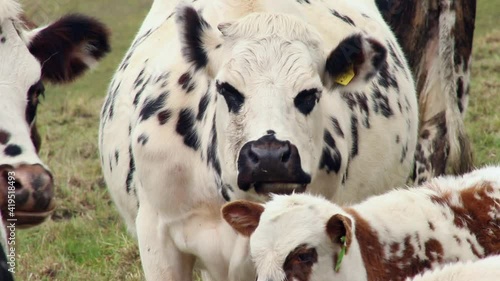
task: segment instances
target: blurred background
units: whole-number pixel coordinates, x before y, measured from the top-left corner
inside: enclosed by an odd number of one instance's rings
[[[53,216],[44,225],[31,229],[18,231],[16,244],[18,257],[17,280],[142,280],[139,255],[134,239],[129,237],[107,193],[98,158],[97,138],[100,110],[111,78],[150,7],[152,0],[21,0],[27,15],[38,25],[46,24],[69,12],[85,13],[106,23],[112,31],[112,51],[95,70],[70,85],[57,87],[47,84],[46,96],[38,110],[38,124],[42,141],[41,157],[54,173],[58,206]],[[466,128],[473,143],[476,166],[482,166],[489,163],[500,163],[500,26],[497,18],[500,13],[500,0],[478,0],[474,45],[471,95],[466,120]]]

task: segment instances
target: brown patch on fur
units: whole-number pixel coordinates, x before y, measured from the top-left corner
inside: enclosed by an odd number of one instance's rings
[[[444,253],[442,245],[438,240],[434,239],[429,239],[425,244],[425,251],[427,259],[432,263],[437,261],[438,263],[442,263],[443,261],[443,255]]]
[[[460,192],[461,206],[451,205],[451,195],[447,193],[437,196],[432,196],[431,200],[436,203],[446,206],[451,210],[454,217],[453,221],[455,225],[460,228],[467,228],[476,238],[479,244],[484,250],[484,255],[480,254],[471,241],[467,241],[471,246],[471,250],[476,256],[480,257],[497,254],[500,254],[500,239],[497,238],[500,236],[500,211],[498,206],[500,206],[500,200],[491,197],[487,193],[491,193],[495,190],[489,182],[476,186],[465,189]],[[455,240],[460,244],[461,240],[454,235]],[[490,213],[495,213],[494,219],[490,215]]]
[[[11,135],[11,134],[5,131],[1,130],[0,131],[0,144],[5,145],[9,142]]]
[[[38,27],[38,25],[32,21],[32,20],[28,18],[26,14],[22,13],[19,18],[26,28],[32,30],[30,29],[34,29]]]
[[[309,281],[311,276],[312,271],[312,267],[318,260],[318,256],[317,252],[315,248],[311,248],[306,245],[300,245],[295,249],[289,253],[283,265],[283,268],[286,275],[286,280]]]
[[[242,200],[240,200],[225,204],[222,208],[222,216],[226,221],[230,225],[238,232],[243,235],[249,237],[255,230],[258,226],[260,219],[261,214],[264,212],[264,207],[260,204]]]
[[[487,194],[494,192],[494,187],[489,183],[485,183],[478,187],[465,189],[461,193],[461,199],[463,203],[464,212],[460,215],[467,215],[470,219],[466,221],[471,232],[476,234],[476,238],[479,243],[484,249],[486,255],[500,254],[500,201],[498,198],[493,198]],[[495,214],[493,218],[490,216],[491,212]]]
[[[366,271],[369,281],[388,280],[403,280],[407,277],[413,276],[422,271],[431,267],[429,260],[421,260],[415,254],[415,250],[411,243],[411,237],[409,234],[399,246],[390,245],[391,251],[390,256],[384,256],[384,245],[380,241],[378,234],[369,224],[366,220],[361,217],[354,209],[346,208],[345,210],[354,217],[355,225],[355,235],[360,247],[361,255],[366,268]],[[402,249],[402,256],[396,256],[396,251],[392,252],[395,248]]]

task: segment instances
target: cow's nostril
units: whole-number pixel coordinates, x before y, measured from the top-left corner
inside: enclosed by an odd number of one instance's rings
[[[251,147],[248,151],[248,156],[251,161],[255,164],[257,164],[259,161],[259,157],[252,149]]]
[[[291,152],[290,146],[288,143],[285,145],[286,149],[282,154],[281,158],[281,162],[285,163],[289,161],[290,160]]]

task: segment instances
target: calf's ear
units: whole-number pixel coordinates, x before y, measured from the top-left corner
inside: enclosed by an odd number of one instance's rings
[[[352,223],[351,219],[346,216],[339,214],[334,214],[328,221],[326,225],[326,231],[332,242],[339,245],[341,247],[345,245],[346,249],[346,254],[350,247],[352,240],[353,235],[352,228]],[[344,238],[344,242],[340,241]]]
[[[214,58],[218,53],[217,49],[220,49],[223,40],[219,35],[192,6],[182,3],[177,7],[176,14],[176,22],[178,26],[182,55],[186,61],[194,66],[196,70],[202,69],[206,69],[209,73],[214,75],[218,64],[218,60]]]
[[[83,15],[75,14],[70,14],[47,26],[35,29],[26,33],[29,43],[29,50],[40,62],[42,66],[42,79],[55,83],[62,83],[69,82],[78,77],[104,57],[110,51],[109,38],[109,32],[106,26],[100,22],[92,18]]]
[[[325,78],[327,81],[327,85],[349,88],[355,87],[358,83],[364,83],[376,75],[383,64],[386,63],[387,50],[381,43],[374,39],[365,36],[361,34],[356,34],[342,40],[336,48],[331,52],[326,61],[325,68]]]
[[[247,201],[241,200],[228,203],[222,207],[222,215],[225,220],[230,225],[239,233],[245,236],[249,237],[255,230],[258,226],[260,219],[262,212],[263,214],[264,208],[262,205]]]

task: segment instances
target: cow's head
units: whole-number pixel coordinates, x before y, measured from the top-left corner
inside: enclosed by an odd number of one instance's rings
[[[7,0],[0,3],[0,210],[5,220],[16,217],[18,226],[27,226],[39,224],[51,213],[55,206],[53,198],[53,177],[48,168],[38,157],[37,152],[40,146],[40,140],[35,125],[37,106],[45,91],[43,81],[54,83],[65,83],[71,81],[80,75],[109,51],[108,32],[102,24],[90,18],[79,15],[69,15],[47,26],[29,30],[25,21],[21,20],[19,6],[16,1]]]
[[[221,158],[223,181],[244,191],[254,189],[257,194],[302,192],[311,181],[319,169],[323,145],[325,110],[329,110],[322,101],[326,95],[339,94],[338,90],[352,90],[376,74],[386,55],[386,50],[379,42],[360,33],[344,38],[332,46],[324,46],[321,36],[309,25],[297,17],[281,14],[253,13],[235,22],[219,24],[215,31],[192,7],[182,5],[176,10],[183,56],[197,70],[205,71],[214,81],[213,85],[217,93],[216,126],[219,154]],[[356,75],[346,87],[335,82],[352,68]]]
[[[241,235],[250,237],[250,253],[257,271],[258,281],[304,280],[359,280],[365,274],[362,268],[363,263],[356,239],[353,218],[339,207],[325,199],[305,194],[295,194],[288,196],[275,196],[264,205],[242,200],[229,203],[222,208],[222,216],[231,227]]]

